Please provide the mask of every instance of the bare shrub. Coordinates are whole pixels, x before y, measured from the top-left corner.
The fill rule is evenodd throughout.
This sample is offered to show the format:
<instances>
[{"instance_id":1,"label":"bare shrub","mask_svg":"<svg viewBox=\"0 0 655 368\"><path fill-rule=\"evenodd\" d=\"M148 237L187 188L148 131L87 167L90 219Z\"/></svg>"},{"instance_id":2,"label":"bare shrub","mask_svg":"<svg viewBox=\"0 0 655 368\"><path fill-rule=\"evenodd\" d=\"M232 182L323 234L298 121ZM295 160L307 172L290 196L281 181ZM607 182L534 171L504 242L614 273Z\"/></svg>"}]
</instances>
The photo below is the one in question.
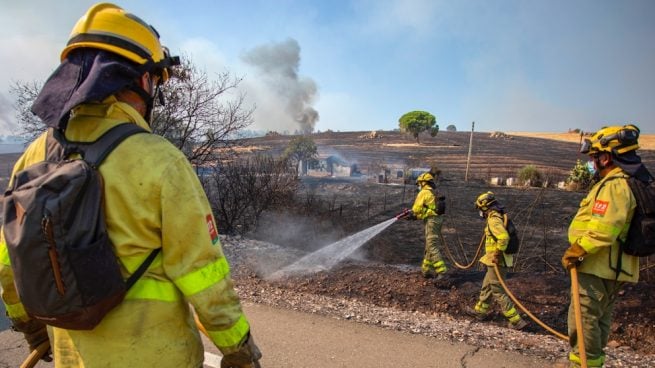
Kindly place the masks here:
<instances>
[{"instance_id":1,"label":"bare shrub","mask_svg":"<svg viewBox=\"0 0 655 368\"><path fill-rule=\"evenodd\" d=\"M250 230L256 228L261 215L267 209L290 202L299 185L295 172L291 170L286 160L277 160L270 156L263 156L259 155L248 159L220 162L214 166L208 175L200 177L217 220L220 233L231 234L244 234Z\"/></svg>"},{"instance_id":2,"label":"bare shrub","mask_svg":"<svg viewBox=\"0 0 655 368\"><path fill-rule=\"evenodd\" d=\"M540 186L542 181L543 175L536 166L532 165L526 165L518 171L517 176L520 182L527 186L534 186L532 187Z\"/></svg>"},{"instance_id":3,"label":"bare shrub","mask_svg":"<svg viewBox=\"0 0 655 368\"><path fill-rule=\"evenodd\" d=\"M216 159L217 153L228 152L230 148L239 142L234 139L238 133L251 124L254 107L246 106L245 95L236 92L243 78L233 76L228 72L219 73L213 81L206 72L198 68L187 58L182 58L182 65L173 69L173 74L170 80L162 86L161 92L165 100L165 105L156 105L150 125L155 133L165 137L183 152L192 164L201 166Z\"/></svg>"}]
</instances>

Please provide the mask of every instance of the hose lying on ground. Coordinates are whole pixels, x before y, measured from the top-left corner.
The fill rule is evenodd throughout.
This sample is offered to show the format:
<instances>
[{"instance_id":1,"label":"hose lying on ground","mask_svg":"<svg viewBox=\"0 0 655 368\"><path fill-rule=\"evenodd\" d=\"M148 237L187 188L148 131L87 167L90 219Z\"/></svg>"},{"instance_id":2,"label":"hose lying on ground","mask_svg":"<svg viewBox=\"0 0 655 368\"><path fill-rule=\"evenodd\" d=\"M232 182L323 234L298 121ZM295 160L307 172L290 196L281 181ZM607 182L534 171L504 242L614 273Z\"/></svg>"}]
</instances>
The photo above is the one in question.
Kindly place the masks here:
<instances>
[{"instance_id":1,"label":"hose lying on ground","mask_svg":"<svg viewBox=\"0 0 655 368\"><path fill-rule=\"evenodd\" d=\"M494 270L499 281L506 293L515 304L517 306L536 323L552 334L561 339L567 341L569 340L568 336L561 333L555 330L540 320L527 309L514 295L509 289L501 276L497 265L494 265ZM464 265L459 264L454 258L442 234L439 234L446 253L452 263L459 269L470 269L475 263L480 253L486 236L483 235L474 257L470 264ZM577 295L577 273L575 282L573 282L573 271L572 273L572 286L574 295ZM581 317L576 315L576 324L581 323ZM580 326L577 330L581 331Z\"/></svg>"},{"instance_id":2,"label":"hose lying on ground","mask_svg":"<svg viewBox=\"0 0 655 368\"><path fill-rule=\"evenodd\" d=\"M569 340L568 336L558 332L553 329L540 320L529 311L523 306L509 289L501 276L498 265L494 264L493 268L500 283L506 293L515 304L517 306L527 315L534 321L549 332L561 339L567 341Z\"/></svg>"},{"instance_id":3,"label":"hose lying on ground","mask_svg":"<svg viewBox=\"0 0 655 368\"><path fill-rule=\"evenodd\" d=\"M462 265L458 263L455 259L442 234L439 234L441 240L444 247L445 252L451 262L458 268L463 270L471 268L475 264L477 259L481 252L485 237L483 236L478 247L475 255L470 263L466 265Z\"/></svg>"}]
</instances>

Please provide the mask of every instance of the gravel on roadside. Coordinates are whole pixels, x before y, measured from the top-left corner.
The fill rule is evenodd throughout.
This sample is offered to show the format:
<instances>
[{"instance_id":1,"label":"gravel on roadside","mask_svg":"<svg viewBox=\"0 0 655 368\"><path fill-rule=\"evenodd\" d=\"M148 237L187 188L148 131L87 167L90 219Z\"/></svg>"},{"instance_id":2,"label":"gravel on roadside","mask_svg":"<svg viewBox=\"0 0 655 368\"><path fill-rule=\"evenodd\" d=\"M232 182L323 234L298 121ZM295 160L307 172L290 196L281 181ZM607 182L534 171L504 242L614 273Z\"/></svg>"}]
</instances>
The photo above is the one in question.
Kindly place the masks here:
<instances>
[{"instance_id":1,"label":"gravel on roadside","mask_svg":"<svg viewBox=\"0 0 655 368\"><path fill-rule=\"evenodd\" d=\"M299 258L295 251L282 250L278 245L240 237L221 236L221 241L226 255L231 265L232 273L238 293L244 301L256 303L308 313L377 326L384 328L429 336L437 339L497 350L511 351L559 362L568 355L568 343L550 335L517 331L487 323L457 318L447 314L430 314L378 306L340 297L333 297L289 290L269 282L259 276L262 272L257 265L267 258L269 264L284 264L288 259ZM644 355L638 354L628 347L608 347L606 349L607 359L605 368L622 367L655 367L655 355ZM279 259L281 254L286 254L287 259Z\"/></svg>"}]
</instances>

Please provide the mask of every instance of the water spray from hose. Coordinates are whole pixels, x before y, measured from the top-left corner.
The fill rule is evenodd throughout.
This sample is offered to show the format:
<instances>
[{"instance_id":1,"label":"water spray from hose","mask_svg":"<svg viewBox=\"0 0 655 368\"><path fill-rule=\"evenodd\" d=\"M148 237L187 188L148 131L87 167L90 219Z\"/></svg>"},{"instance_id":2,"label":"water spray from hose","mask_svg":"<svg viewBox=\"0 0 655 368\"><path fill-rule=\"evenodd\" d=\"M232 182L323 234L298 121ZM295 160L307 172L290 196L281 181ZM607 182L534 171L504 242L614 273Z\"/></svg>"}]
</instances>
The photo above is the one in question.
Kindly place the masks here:
<instances>
[{"instance_id":1,"label":"water spray from hose","mask_svg":"<svg viewBox=\"0 0 655 368\"><path fill-rule=\"evenodd\" d=\"M346 258L368 241L384 230L400 218L397 216L373 226L328 245L318 250L303 257L297 261L269 275L266 279L273 280L288 276L314 273L322 271L328 271Z\"/></svg>"}]
</instances>

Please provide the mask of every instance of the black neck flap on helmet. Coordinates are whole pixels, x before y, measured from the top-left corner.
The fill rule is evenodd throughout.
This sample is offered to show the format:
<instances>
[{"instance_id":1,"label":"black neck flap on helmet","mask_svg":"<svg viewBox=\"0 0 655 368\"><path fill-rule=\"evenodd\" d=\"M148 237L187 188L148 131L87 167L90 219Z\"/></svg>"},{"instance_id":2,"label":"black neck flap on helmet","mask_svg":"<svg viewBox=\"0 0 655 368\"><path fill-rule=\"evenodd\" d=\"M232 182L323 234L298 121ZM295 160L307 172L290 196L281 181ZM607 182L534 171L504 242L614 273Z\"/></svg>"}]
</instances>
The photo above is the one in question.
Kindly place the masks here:
<instances>
[{"instance_id":1,"label":"black neck flap on helmet","mask_svg":"<svg viewBox=\"0 0 655 368\"><path fill-rule=\"evenodd\" d=\"M80 48L71 51L47 80L32 106L31 110L36 115L49 127L65 129L70 115L70 111L81 104L91 102L99 102L119 91L132 85L142 74L138 66L122 57L107 51L91 48Z\"/></svg>"}]
</instances>

